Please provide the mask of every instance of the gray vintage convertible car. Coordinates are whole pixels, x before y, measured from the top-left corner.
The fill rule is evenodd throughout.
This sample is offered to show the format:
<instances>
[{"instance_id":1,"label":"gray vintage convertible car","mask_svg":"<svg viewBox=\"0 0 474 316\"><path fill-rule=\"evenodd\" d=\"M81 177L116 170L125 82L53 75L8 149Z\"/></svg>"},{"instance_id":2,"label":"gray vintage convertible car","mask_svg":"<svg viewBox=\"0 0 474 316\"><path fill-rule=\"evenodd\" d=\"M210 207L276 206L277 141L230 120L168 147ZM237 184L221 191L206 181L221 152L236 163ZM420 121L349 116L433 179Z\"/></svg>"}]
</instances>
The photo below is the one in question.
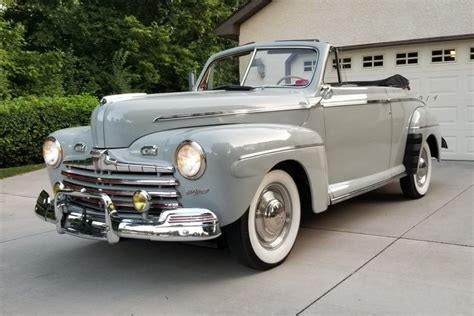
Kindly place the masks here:
<instances>
[{"instance_id":1,"label":"gray vintage convertible car","mask_svg":"<svg viewBox=\"0 0 474 316\"><path fill-rule=\"evenodd\" d=\"M423 102L409 95L408 81L400 76L372 82L342 82L336 48L317 41L279 41L270 43L253 43L218 53L209 59L191 92L149 95L143 94L127 94L105 97L93 112L90 126L65 129L52 133L43 144L43 153L53 188L54 198L44 191L40 193L35 210L41 219L54 223L59 233L117 243L122 237L163 241L195 241L213 239L223 234L232 253L245 264L256 269L269 269L283 262L290 252L297 238L302 210L318 213L327 210L329 206L381 186L399 178L403 194L409 198L420 198L426 194L430 185L433 158L440 159L441 148L445 143L441 136L438 124ZM332 69L334 59L337 71Z\"/></svg>"}]
</instances>

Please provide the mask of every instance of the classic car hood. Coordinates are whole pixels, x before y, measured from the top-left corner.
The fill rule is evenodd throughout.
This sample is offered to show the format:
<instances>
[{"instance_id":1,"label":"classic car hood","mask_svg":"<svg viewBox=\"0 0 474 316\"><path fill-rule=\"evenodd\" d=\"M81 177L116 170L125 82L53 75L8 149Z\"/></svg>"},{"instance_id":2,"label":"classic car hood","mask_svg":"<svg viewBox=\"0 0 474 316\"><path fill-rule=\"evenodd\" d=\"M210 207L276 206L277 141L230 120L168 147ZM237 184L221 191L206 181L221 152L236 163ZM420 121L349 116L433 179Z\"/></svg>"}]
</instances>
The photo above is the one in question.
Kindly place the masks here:
<instances>
[{"instance_id":1,"label":"classic car hood","mask_svg":"<svg viewBox=\"0 0 474 316\"><path fill-rule=\"evenodd\" d=\"M243 123L275 123L300 125L306 121L308 115L307 106L308 102L302 93L297 92L263 91L210 91L206 92L192 92L146 95L132 99L107 103L97 108L92 115L91 123L94 146L100 148L114 148L127 147L137 139L145 135L165 130L189 127Z\"/></svg>"}]
</instances>

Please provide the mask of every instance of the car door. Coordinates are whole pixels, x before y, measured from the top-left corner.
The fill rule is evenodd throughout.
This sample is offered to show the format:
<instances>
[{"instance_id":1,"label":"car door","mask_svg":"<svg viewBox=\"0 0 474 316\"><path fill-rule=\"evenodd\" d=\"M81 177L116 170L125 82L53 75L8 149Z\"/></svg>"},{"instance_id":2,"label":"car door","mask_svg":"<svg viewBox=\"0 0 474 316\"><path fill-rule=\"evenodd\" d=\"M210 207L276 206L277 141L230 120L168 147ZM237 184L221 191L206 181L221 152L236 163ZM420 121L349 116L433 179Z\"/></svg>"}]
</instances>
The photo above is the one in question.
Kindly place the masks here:
<instances>
[{"instance_id":1,"label":"car door","mask_svg":"<svg viewBox=\"0 0 474 316\"><path fill-rule=\"evenodd\" d=\"M322 101L325 124L325 140L328 168L328 181L332 192L335 196L348 193L381 181L389 175L390 152L391 148L391 106L384 87L333 87L331 97Z\"/></svg>"}]
</instances>

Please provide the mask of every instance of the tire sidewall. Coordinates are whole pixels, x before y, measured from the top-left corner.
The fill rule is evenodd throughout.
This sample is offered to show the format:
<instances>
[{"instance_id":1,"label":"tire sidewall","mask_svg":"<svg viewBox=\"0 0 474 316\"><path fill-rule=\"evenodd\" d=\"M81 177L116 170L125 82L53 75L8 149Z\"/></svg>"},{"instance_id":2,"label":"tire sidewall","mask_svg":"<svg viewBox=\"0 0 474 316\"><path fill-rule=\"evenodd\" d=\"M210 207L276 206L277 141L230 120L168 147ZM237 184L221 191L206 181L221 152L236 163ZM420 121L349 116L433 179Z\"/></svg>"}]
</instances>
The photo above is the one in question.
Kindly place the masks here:
<instances>
[{"instance_id":1,"label":"tire sidewall","mask_svg":"<svg viewBox=\"0 0 474 316\"><path fill-rule=\"evenodd\" d=\"M251 202L248 213L248 231L250 243L253 251L258 259L267 264L273 265L283 261L289 254L295 242L298 233L301 215L300 199L297 187L294 181L290 175L284 171L280 170L275 170L270 172L264 177L255 194ZM256 208L263 190L272 183L278 183L284 186L288 192L291 200L292 210L292 219L290 227L284 242L275 249L267 249L260 244L256 230L255 223Z\"/></svg>"},{"instance_id":2,"label":"tire sidewall","mask_svg":"<svg viewBox=\"0 0 474 316\"><path fill-rule=\"evenodd\" d=\"M427 154L427 173L426 178L427 176L426 182L421 187L418 183L416 178L417 176L416 172L413 176L414 186L414 187L418 194L422 196L426 194L429 188L431 180L432 169L431 152L429 146L426 141L423 144L422 150L423 152L424 149ZM420 152L420 157L422 153L422 152Z\"/></svg>"}]
</instances>

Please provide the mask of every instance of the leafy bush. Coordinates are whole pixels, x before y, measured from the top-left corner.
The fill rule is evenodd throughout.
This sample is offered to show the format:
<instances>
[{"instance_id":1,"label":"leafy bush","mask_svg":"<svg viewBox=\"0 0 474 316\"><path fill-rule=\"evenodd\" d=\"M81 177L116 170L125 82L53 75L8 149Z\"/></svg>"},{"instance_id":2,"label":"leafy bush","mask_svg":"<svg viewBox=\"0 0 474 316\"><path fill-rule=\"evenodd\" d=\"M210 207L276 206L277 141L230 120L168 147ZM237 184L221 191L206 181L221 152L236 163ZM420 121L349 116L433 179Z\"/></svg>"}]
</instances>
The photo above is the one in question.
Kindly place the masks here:
<instances>
[{"instance_id":1,"label":"leafy bush","mask_svg":"<svg viewBox=\"0 0 474 316\"><path fill-rule=\"evenodd\" d=\"M47 135L53 131L65 128L90 124L90 116L92 111L98 103L98 99L93 96L70 96L68 97L23 97L11 100L0 102L0 168L9 167L42 162L42 155L41 151L42 143Z\"/></svg>"}]
</instances>

